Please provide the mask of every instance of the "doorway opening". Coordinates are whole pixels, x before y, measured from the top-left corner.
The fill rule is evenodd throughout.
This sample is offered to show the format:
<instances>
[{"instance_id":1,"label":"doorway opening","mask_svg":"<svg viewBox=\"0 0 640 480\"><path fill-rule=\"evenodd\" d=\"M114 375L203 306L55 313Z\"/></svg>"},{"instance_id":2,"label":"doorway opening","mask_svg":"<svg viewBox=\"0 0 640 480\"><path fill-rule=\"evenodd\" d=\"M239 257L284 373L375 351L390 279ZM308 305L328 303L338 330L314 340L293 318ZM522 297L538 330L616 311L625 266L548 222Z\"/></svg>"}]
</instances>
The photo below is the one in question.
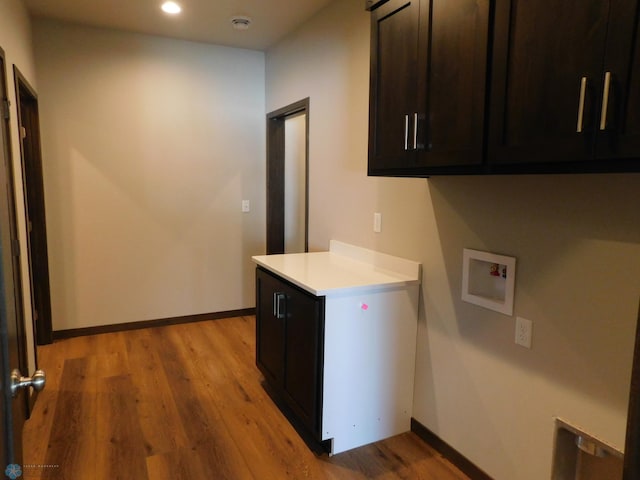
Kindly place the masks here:
<instances>
[{"instance_id":1,"label":"doorway opening","mask_svg":"<svg viewBox=\"0 0 640 480\"><path fill-rule=\"evenodd\" d=\"M309 97L267 114L267 254L308 252L308 192L309 112Z\"/></svg>"},{"instance_id":2,"label":"doorway opening","mask_svg":"<svg viewBox=\"0 0 640 480\"><path fill-rule=\"evenodd\" d=\"M27 250L35 331L37 345L52 344L52 324L46 224L42 162L40 143L39 114L37 95L20 71L14 66L14 73L16 89L16 97L18 101L18 119L21 140L20 145L25 204L25 211L27 230Z\"/></svg>"}]
</instances>

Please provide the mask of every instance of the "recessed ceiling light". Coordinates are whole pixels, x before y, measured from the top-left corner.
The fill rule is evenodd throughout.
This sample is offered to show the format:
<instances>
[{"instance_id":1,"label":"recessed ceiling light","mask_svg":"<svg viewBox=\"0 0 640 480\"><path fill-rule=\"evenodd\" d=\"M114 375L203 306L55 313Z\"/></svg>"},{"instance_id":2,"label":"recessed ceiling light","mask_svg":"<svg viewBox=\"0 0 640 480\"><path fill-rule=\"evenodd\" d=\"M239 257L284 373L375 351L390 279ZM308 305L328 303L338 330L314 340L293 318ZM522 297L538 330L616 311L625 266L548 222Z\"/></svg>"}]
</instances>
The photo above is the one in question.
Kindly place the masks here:
<instances>
[{"instance_id":1,"label":"recessed ceiling light","mask_svg":"<svg viewBox=\"0 0 640 480\"><path fill-rule=\"evenodd\" d=\"M163 3L161 7L162 10L166 13L174 15L180 13L182 9L178 4L172 1L168 1L164 3Z\"/></svg>"}]
</instances>

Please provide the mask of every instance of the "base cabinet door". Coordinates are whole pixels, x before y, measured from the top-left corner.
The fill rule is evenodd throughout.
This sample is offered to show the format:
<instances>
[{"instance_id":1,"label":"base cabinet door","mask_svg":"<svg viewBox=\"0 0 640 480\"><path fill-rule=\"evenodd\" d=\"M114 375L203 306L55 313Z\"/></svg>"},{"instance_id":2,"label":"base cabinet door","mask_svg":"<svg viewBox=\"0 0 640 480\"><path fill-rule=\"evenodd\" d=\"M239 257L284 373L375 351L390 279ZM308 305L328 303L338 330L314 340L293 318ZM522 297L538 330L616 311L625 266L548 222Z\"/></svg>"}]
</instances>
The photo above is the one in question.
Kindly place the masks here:
<instances>
[{"instance_id":1,"label":"base cabinet door","mask_svg":"<svg viewBox=\"0 0 640 480\"><path fill-rule=\"evenodd\" d=\"M324 342L324 297L316 297L259 267L256 271L256 363L266 380L310 433L318 440L320 435L322 404L322 373Z\"/></svg>"},{"instance_id":2,"label":"base cabinet door","mask_svg":"<svg viewBox=\"0 0 640 480\"><path fill-rule=\"evenodd\" d=\"M318 436L320 433L322 369L323 361L323 332L324 316L322 300L291 288L287 293L287 314L285 347L286 357L285 374L283 388L290 400L290 404L299 418L311 432Z\"/></svg>"},{"instance_id":3,"label":"base cabinet door","mask_svg":"<svg viewBox=\"0 0 640 480\"><path fill-rule=\"evenodd\" d=\"M274 277L258 270L256 276L256 361L257 365L269 383L274 384L281 384L284 378L285 360L285 317L282 284Z\"/></svg>"}]
</instances>

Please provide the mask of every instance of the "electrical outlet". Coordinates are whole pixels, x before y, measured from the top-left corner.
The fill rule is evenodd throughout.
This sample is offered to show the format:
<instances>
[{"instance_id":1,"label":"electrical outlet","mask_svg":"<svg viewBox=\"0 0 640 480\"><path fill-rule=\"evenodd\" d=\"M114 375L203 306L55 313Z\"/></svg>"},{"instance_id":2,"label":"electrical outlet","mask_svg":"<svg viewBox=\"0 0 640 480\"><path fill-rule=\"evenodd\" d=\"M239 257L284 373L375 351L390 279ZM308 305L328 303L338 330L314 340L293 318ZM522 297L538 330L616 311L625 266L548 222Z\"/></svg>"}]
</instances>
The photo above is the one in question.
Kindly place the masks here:
<instances>
[{"instance_id":1,"label":"electrical outlet","mask_svg":"<svg viewBox=\"0 0 640 480\"><path fill-rule=\"evenodd\" d=\"M532 336L532 321L521 317L516 317L515 338L515 343L529 349L531 348Z\"/></svg>"}]
</instances>

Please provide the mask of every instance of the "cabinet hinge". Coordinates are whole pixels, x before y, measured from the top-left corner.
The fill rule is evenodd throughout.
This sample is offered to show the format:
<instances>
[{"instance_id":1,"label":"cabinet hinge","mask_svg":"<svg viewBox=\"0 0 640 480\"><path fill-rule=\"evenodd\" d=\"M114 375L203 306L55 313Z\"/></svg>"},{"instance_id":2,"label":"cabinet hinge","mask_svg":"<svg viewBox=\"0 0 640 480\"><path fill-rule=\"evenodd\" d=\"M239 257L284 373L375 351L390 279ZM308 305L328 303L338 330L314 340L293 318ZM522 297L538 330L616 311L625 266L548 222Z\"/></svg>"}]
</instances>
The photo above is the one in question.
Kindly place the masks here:
<instances>
[{"instance_id":1,"label":"cabinet hinge","mask_svg":"<svg viewBox=\"0 0 640 480\"><path fill-rule=\"evenodd\" d=\"M10 119L10 104L8 100L3 98L2 103L2 113L3 117L6 121Z\"/></svg>"}]
</instances>

